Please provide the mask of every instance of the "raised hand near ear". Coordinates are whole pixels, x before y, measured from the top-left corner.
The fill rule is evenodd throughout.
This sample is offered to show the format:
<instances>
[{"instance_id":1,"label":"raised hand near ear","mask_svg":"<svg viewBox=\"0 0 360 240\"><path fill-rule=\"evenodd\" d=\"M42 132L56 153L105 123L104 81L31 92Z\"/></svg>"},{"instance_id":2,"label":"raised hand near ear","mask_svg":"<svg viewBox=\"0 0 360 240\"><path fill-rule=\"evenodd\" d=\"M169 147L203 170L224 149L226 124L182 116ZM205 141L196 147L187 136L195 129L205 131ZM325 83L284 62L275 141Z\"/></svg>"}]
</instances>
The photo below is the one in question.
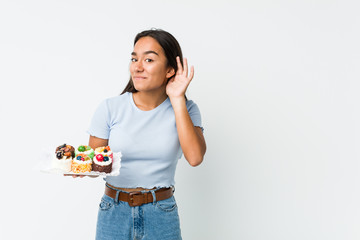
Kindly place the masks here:
<instances>
[{"instance_id":1,"label":"raised hand near ear","mask_svg":"<svg viewBox=\"0 0 360 240\"><path fill-rule=\"evenodd\" d=\"M170 79L166 87L166 92L170 99L175 98L184 97L187 88L193 78L194 74L194 68L193 66L191 67L189 77L188 74L188 65L187 60L185 57L183 61L183 66L182 66L180 61L180 57L176 57L178 69L175 76Z\"/></svg>"}]
</instances>

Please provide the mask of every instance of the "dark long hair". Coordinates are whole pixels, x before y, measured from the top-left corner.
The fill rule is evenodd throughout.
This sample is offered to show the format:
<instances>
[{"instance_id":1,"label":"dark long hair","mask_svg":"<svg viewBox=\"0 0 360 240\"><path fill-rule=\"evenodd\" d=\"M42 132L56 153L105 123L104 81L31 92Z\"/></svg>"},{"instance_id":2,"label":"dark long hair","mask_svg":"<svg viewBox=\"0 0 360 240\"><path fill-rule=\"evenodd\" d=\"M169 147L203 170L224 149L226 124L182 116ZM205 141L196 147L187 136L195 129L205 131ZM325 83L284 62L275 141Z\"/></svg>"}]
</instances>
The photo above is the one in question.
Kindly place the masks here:
<instances>
[{"instance_id":1,"label":"dark long hair","mask_svg":"<svg viewBox=\"0 0 360 240\"><path fill-rule=\"evenodd\" d=\"M178 42L173 35L163 30L159 29L153 29L149 30L146 30L137 34L134 40L134 46L140 38L149 36L156 40L160 45L164 51L167 61L167 67L172 67L175 71L175 75L178 69L177 64L176 57L179 56L181 64L183 64L183 60L182 51L180 46ZM121 94L123 94L127 92L131 92L133 93L138 92L135 88L133 84L133 82L131 77L131 75L128 83ZM169 81L171 77L167 80Z\"/></svg>"}]
</instances>

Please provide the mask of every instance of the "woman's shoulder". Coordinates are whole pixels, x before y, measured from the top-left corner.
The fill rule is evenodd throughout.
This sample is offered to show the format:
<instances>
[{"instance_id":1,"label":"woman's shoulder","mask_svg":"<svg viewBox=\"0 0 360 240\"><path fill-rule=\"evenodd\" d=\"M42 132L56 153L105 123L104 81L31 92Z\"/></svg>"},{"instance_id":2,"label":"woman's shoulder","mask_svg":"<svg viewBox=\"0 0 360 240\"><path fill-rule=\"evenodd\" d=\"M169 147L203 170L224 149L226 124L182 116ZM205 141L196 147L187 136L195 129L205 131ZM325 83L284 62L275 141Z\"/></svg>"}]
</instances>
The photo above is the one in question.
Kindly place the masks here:
<instances>
[{"instance_id":1,"label":"woman's shoulder","mask_svg":"<svg viewBox=\"0 0 360 240\"><path fill-rule=\"evenodd\" d=\"M116 96L109 97L102 100L99 105L99 108L104 108L110 110L118 109L122 109L125 107L123 106L129 105L130 101L129 100L129 93L126 93Z\"/></svg>"},{"instance_id":2,"label":"woman's shoulder","mask_svg":"<svg viewBox=\"0 0 360 240\"><path fill-rule=\"evenodd\" d=\"M130 93L126 92L126 93L120 95L109 97L103 100L104 103L105 101L107 105L116 105L126 103L128 102L129 96Z\"/></svg>"}]
</instances>

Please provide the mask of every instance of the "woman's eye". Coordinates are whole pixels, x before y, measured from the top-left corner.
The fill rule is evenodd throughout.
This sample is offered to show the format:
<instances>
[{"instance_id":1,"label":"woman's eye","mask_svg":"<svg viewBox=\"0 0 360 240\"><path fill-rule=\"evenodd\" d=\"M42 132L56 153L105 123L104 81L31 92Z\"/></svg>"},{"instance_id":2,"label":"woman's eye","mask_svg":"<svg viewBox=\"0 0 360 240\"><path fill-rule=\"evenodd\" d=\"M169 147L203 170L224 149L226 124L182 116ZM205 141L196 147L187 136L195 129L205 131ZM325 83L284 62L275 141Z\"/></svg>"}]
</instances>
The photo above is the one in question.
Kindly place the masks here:
<instances>
[{"instance_id":1,"label":"woman's eye","mask_svg":"<svg viewBox=\"0 0 360 240\"><path fill-rule=\"evenodd\" d=\"M145 59L146 62L152 62L154 60L147 58L149 59Z\"/></svg>"},{"instance_id":2,"label":"woman's eye","mask_svg":"<svg viewBox=\"0 0 360 240\"><path fill-rule=\"evenodd\" d=\"M131 57L131 62L136 62L137 60L138 59L132 58Z\"/></svg>"}]
</instances>

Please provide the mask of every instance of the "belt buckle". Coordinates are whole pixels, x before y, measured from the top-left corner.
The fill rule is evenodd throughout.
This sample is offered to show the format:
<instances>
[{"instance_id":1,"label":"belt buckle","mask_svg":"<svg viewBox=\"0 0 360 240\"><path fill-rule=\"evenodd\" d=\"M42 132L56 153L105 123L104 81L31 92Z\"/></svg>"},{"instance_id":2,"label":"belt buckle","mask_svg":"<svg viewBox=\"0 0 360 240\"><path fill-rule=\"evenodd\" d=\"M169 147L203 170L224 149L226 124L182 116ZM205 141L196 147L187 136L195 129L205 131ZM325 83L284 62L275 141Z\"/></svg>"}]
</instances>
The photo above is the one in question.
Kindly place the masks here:
<instances>
[{"instance_id":1,"label":"belt buckle","mask_svg":"<svg viewBox=\"0 0 360 240\"><path fill-rule=\"evenodd\" d=\"M130 192L129 195L129 200L128 202L129 206L133 207L138 206L140 206L144 203L140 203L134 204L134 196L139 195L143 195L144 197L144 195L141 191L138 191L134 192Z\"/></svg>"}]
</instances>

